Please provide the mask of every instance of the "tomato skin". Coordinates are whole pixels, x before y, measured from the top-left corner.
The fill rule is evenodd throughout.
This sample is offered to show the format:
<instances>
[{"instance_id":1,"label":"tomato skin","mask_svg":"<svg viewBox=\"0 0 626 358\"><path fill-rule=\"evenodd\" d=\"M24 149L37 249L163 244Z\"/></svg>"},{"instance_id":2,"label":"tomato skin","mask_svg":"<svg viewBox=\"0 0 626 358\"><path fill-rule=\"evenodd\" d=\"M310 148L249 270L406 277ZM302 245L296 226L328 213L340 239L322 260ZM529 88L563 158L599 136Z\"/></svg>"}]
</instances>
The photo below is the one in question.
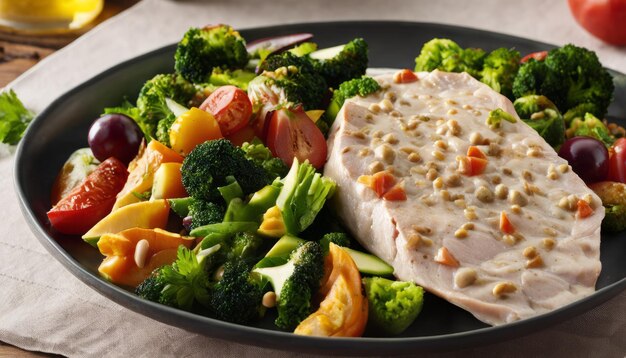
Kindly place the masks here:
<instances>
[{"instance_id":1,"label":"tomato skin","mask_svg":"<svg viewBox=\"0 0 626 358\"><path fill-rule=\"evenodd\" d=\"M609 150L609 167L608 176L607 180L617 182L626 183L626 138L619 138L612 146Z\"/></svg>"},{"instance_id":2,"label":"tomato skin","mask_svg":"<svg viewBox=\"0 0 626 358\"><path fill-rule=\"evenodd\" d=\"M56 204L47 214L49 220L52 226L58 231L65 234L83 234L110 212L116 199L116 195L123 187L127 179L128 173L124 163L112 157L103 162L78 186Z\"/></svg>"},{"instance_id":3,"label":"tomato skin","mask_svg":"<svg viewBox=\"0 0 626 358\"><path fill-rule=\"evenodd\" d=\"M525 55L520 61L520 63L525 63L529 61L531 59L533 59L537 61L544 61L548 54L548 51L537 51L539 52L535 52Z\"/></svg>"},{"instance_id":4,"label":"tomato skin","mask_svg":"<svg viewBox=\"0 0 626 358\"><path fill-rule=\"evenodd\" d=\"M319 129L307 115L301 106L294 109L283 108L275 111L272 115L267 129L266 144L273 154L281 159L290 167L295 156L300 162L309 161L311 165L318 169L322 167L326 161L327 151L326 139Z\"/></svg>"},{"instance_id":5,"label":"tomato skin","mask_svg":"<svg viewBox=\"0 0 626 358\"><path fill-rule=\"evenodd\" d=\"M622 0L569 0L569 6L575 18L580 25L593 35L607 43L619 46L626 45L626 1Z\"/></svg>"},{"instance_id":6,"label":"tomato skin","mask_svg":"<svg viewBox=\"0 0 626 358\"><path fill-rule=\"evenodd\" d=\"M217 88L201 105L200 109L210 112L215 118L219 124L222 135L228 136L236 132L247 125L252 115L252 105L246 92L235 86L229 85Z\"/></svg>"}]
</instances>

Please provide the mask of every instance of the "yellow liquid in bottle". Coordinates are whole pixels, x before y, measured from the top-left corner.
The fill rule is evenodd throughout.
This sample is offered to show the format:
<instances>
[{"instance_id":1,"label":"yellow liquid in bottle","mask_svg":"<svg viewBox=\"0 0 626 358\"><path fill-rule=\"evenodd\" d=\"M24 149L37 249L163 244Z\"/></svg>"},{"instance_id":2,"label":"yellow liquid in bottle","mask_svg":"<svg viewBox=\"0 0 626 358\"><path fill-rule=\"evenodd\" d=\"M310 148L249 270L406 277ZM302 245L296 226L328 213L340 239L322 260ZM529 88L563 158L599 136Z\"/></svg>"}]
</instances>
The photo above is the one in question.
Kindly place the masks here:
<instances>
[{"instance_id":1,"label":"yellow liquid in bottle","mask_svg":"<svg viewBox=\"0 0 626 358\"><path fill-rule=\"evenodd\" d=\"M82 27L93 20L101 11L103 6L104 0L0 0L0 25L9 27L20 30L32 30L36 31L77 29Z\"/></svg>"}]
</instances>

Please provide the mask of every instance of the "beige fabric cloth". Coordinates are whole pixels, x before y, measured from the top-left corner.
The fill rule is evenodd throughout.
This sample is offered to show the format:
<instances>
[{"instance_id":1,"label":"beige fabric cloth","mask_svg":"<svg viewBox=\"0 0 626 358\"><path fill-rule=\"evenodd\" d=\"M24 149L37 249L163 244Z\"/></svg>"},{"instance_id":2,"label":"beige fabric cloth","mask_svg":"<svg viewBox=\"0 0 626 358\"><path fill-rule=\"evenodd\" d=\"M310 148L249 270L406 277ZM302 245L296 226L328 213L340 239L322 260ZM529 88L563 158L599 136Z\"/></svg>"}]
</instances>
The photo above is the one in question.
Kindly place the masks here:
<instances>
[{"instance_id":1,"label":"beige fabric cloth","mask_svg":"<svg viewBox=\"0 0 626 358\"><path fill-rule=\"evenodd\" d=\"M44 60L10 85L31 109L39 112L57 96L116 63L177 40L188 27L220 22L240 28L289 22L326 21L345 19L388 19L437 22L468 26L522 36L557 44L573 42L596 50L605 66L626 72L626 50L609 47L594 39L577 26L570 15L565 1L497 1L377 1L363 0L337 1L328 0L248 2L241 0L224 0L175 2L159 0L145 0L133 8L102 24L70 45ZM204 337L162 324L128 310L101 296L75 278L47 253L30 232L19 210L13 186L13 156L3 156L0 160L0 195L3 199L0 211L0 340L23 348L72 356L261 356L286 357L294 354L237 344ZM471 356L509 356L513 357L550 356L584 357L588 356L621 357L626 356L626 291L591 311L556 326L547 328L529 336L483 347L433 355L438 357Z\"/></svg>"}]
</instances>

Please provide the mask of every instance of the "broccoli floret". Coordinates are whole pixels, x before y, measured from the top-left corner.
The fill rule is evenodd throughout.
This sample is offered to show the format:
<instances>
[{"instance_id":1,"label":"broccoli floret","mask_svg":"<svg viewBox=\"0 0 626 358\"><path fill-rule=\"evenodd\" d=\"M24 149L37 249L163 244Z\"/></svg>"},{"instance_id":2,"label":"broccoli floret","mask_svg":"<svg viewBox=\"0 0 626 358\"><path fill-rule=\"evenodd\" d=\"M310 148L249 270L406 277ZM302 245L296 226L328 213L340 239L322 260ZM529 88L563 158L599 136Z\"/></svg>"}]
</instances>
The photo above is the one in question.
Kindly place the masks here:
<instances>
[{"instance_id":1,"label":"broccoli floret","mask_svg":"<svg viewBox=\"0 0 626 358\"><path fill-rule=\"evenodd\" d=\"M336 187L336 183L331 179L316 172L315 168L306 161L302 164L295 157L288 175L282 180L283 185L276 201L276 205L280 211L283 223L287 234L297 235L310 226L328 198L332 196Z\"/></svg>"},{"instance_id":2,"label":"broccoli floret","mask_svg":"<svg viewBox=\"0 0 626 358\"><path fill-rule=\"evenodd\" d=\"M233 145L227 139L220 139L205 142L195 147L185 159L181 168L183 185L189 194L195 198L207 201L222 200L218 187L230 184L226 177L232 176L238 183L245 194L253 193L268 184L265 170L245 158L244 151Z\"/></svg>"},{"instance_id":3,"label":"broccoli floret","mask_svg":"<svg viewBox=\"0 0 626 358\"><path fill-rule=\"evenodd\" d=\"M583 120L577 118L573 120L568 130L571 134L572 137L577 136L587 136L595 138L604 143L607 148L611 146L615 141L615 139L603 122L590 113L586 113Z\"/></svg>"},{"instance_id":4,"label":"broccoli floret","mask_svg":"<svg viewBox=\"0 0 626 358\"><path fill-rule=\"evenodd\" d=\"M277 303L278 317L274 323L279 327L285 329L292 329L310 314L312 310L311 302L313 295L319 288L321 279L323 275L323 255L321 246L316 242L309 241L300 246L292 253L288 262L280 266L257 268L252 271L261 275L271 283L277 296Z\"/></svg>"},{"instance_id":5,"label":"broccoli floret","mask_svg":"<svg viewBox=\"0 0 626 358\"><path fill-rule=\"evenodd\" d=\"M229 257L233 259L249 259L257 257L260 249L263 245L265 243L264 239L254 233L248 232L239 232L233 237Z\"/></svg>"},{"instance_id":6,"label":"broccoli floret","mask_svg":"<svg viewBox=\"0 0 626 358\"><path fill-rule=\"evenodd\" d=\"M502 121L503 120L507 121L511 123L515 123L517 121L516 118L509 113L498 107L497 109L490 111L487 120L486 118L486 123L489 127L493 129L500 128Z\"/></svg>"},{"instance_id":7,"label":"broccoli floret","mask_svg":"<svg viewBox=\"0 0 626 358\"><path fill-rule=\"evenodd\" d=\"M600 118L604 116L612 99L614 87L611 75L602 66L594 52L574 45L568 45L550 51L544 61L530 60L521 66L513 85L513 93L516 98L531 94L543 94L552 100L563 113L583 103L590 103L595 105L592 113Z\"/></svg>"},{"instance_id":8,"label":"broccoli floret","mask_svg":"<svg viewBox=\"0 0 626 358\"><path fill-rule=\"evenodd\" d=\"M369 311L368 322L376 328L391 335L396 335L401 333L408 328L420 313L423 305L423 288L410 282L394 281L378 277L372 277L370 278L364 278L363 282L369 303Z\"/></svg>"},{"instance_id":9,"label":"broccoli floret","mask_svg":"<svg viewBox=\"0 0 626 358\"><path fill-rule=\"evenodd\" d=\"M186 105L196 94L197 90L195 86L176 74L159 74L146 82L140 91L137 101L137 107L139 111L139 118L134 118L138 123L146 135L153 137L157 136L158 127L161 126L160 132L161 132L160 138L163 139L165 132L169 138L169 127L164 128L174 122L175 116L166 103L166 99L169 98L177 103ZM163 124L159 123L164 120Z\"/></svg>"},{"instance_id":10,"label":"broccoli floret","mask_svg":"<svg viewBox=\"0 0 626 358\"><path fill-rule=\"evenodd\" d=\"M312 42L304 42L293 48L287 51L297 56L304 56L309 54L317 50L317 44Z\"/></svg>"},{"instance_id":11,"label":"broccoli floret","mask_svg":"<svg viewBox=\"0 0 626 358\"><path fill-rule=\"evenodd\" d=\"M484 50L471 48L465 49L462 48L452 40L435 38L424 44L419 55L415 60L416 64L415 71L432 71L436 69L448 72L466 72L476 78L479 78L485 56Z\"/></svg>"},{"instance_id":12,"label":"broccoli floret","mask_svg":"<svg viewBox=\"0 0 626 358\"><path fill-rule=\"evenodd\" d=\"M176 117L172 112L164 118L158 121L155 136L158 141L165 145L169 147L171 146L170 139L170 134L169 132L172 125L176 121Z\"/></svg>"},{"instance_id":13,"label":"broccoli floret","mask_svg":"<svg viewBox=\"0 0 626 358\"><path fill-rule=\"evenodd\" d=\"M171 302L167 302L162 295L163 290L167 284L163 278L161 271L162 268L158 268L153 271L149 277L144 280L141 284L136 287L135 292L140 297L154 302L158 302L163 304L170 305Z\"/></svg>"},{"instance_id":14,"label":"broccoli floret","mask_svg":"<svg viewBox=\"0 0 626 358\"><path fill-rule=\"evenodd\" d=\"M197 83L207 82L214 68L218 67L228 69L243 68L248 62L248 53L246 49L245 41L238 32L226 24L213 27L197 28L190 28L184 35L177 47L175 54L175 69L186 79L192 82Z\"/></svg>"},{"instance_id":15,"label":"broccoli floret","mask_svg":"<svg viewBox=\"0 0 626 358\"><path fill-rule=\"evenodd\" d=\"M565 138L565 127L563 118L555 105L545 96L534 95L530 95L516 99L514 105L516 111L521 119L540 134L551 146L556 148L564 142Z\"/></svg>"},{"instance_id":16,"label":"broccoli floret","mask_svg":"<svg viewBox=\"0 0 626 358\"><path fill-rule=\"evenodd\" d=\"M338 53L334 54L336 51L335 48L321 50L310 54L316 70L324 77L329 87L334 88L338 88L340 84L346 81L363 76L365 74L368 64L368 44L361 38L357 38L336 49L341 49ZM334 55L328 58L324 52L326 51Z\"/></svg>"},{"instance_id":17,"label":"broccoli floret","mask_svg":"<svg viewBox=\"0 0 626 358\"><path fill-rule=\"evenodd\" d=\"M224 216L225 209L220 205L214 203L199 199L193 199L189 206L189 211L188 215L192 217L191 230L205 225L217 223L221 222Z\"/></svg>"},{"instance_id":18,"label":"broccoli floret","mask_svg":"<svg viewBox=\"0 0 626 358\"><path fill-rule=\"evenodd\" d=\"M601 228L603 232L618 232L626 230L626 205L604 205L605 212L605 216L602 222L602 227Z\"/></svg>"},{"instance_id":19,"label":"broccoli floret","mask_svg":"<svg viewBox=\"0 0 626 358\"><path fill-rule=\"evenodd\" d=\"M250 81L256 77L256 73L249 71L240 69L234 70L225 70L221 68L214 68L211 74L209 79L209 83L216 86L233 85L240 88L245 91L247 90L248 84Z\"/></svg>"},{"instance_id":20,"label":"broccoli floret","mask_svg":"<svg viewBox=\"0 0 626 358\"><path fill-rule=\"evenodd\" d=\"M512 90L513 82L519 68L520 54L519 52L511 49L504 48L500 48L493 51L488 55L486 57L483 64L483 68L480 74L480 80L496 91L512 99Z\"/></svg>"},{"instance_id":21,"label":"broccoli floret","mask_svg":"<svg viewBox=\"0 0 626 358\"><path fill-rule=\"evenodd\" d=\"M344 247L350 247L350 237L346 233L340 232L331 232L333 233L328 233L324 235L320 241L320 246L321 244L324 254L328 253L330 243L333 243L339 246Z\"/></svg>"},{"instance_id":22,"label":"broccoli floret","mask_svg":"<svg viewBox=\"0 0 626 358\"><path fill-rule=\"evenodd\" d=\"M224 266L224 272L221 279L211 290L210 305L212 314L216 316L218 319L241 324L250 322L260 317L263 311L261 305L263 292L258 280L250 272L251 266L244 260L233 260L227 262Z\"/></svg>"},{"instance_id":23,"label":"broccoli floret","mask_svg":"<svg viewBox=\"0 0 626 358\"><path fill-rule=\"evenodd\" d=\"M586 103L582 103L570 109L566 113L562 114L566 125L568 126L572 123L574 119L578 119L583 120L586 113L597 113L597 105L588 102Z\"/></svg>"},{"instance_id":24,"label":"broccoli floret","mask_svg":"<svg viewBox=\"0 0 626 358\"><path fill-rule=\"evenodd\" d=\"M284 107L293 107L301 103L305 110L320 109L328 91L328 87L323 77L314 71L309 59L302 57L298 57L288 52L269 56L262 65L263 73L248 84L248 93L253 105L254 112L258 113L263 109L267 111L272 110L279 106Z\"/></svg>"},{"instance_id":25,"label":"broccoli floret","mask_svg":"<svg viewBox=\"0 0 626 358\"><path fill-rule=\"evenodd\" d=\"M339 88L333 91L333 95L329 106L325 114L325 118L328 125L332 124L342 106L346 100L355 96L359 96L364 97L380 90L381 88L377 81L370 77L364 76L363 77L354 79L344 82L339 85Z\"/></svg>"},{"instance_id":26,"label":"broccoli floret","mask_svg":"<svg viewBox=\"0 0 626 358\"><path fill-rule=\"evenodd\" d=\"M269 149L261 142L257 140L250 143L247 142L243 143L241 147L244 152L247 159L252 161L257 165L263 168L266 172L268 181L271 182L278 177L284 177L287 173L289 169L283 161L279 158L274 157Z\"/></svg>"}]
</instances>

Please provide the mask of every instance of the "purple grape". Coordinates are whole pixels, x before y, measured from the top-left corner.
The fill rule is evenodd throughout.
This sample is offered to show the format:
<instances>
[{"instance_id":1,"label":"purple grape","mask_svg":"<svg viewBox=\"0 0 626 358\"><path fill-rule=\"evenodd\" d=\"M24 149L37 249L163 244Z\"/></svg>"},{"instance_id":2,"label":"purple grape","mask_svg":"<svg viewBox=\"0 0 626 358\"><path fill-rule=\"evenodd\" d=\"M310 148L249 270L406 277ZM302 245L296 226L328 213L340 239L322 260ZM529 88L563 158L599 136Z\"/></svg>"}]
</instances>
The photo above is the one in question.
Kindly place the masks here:
<instances>
[{"instance_id":1,"label":"purple grape","mask_svg":"<svg viewBox=\"0 0 626 358\"><path fill-rule=\"evenodd\" d=\"M191 231L191 228L193 220L192 216L187 216L183 219L182 223L184 228L189 232Z\"/></svg>"},{"instance_id":2,"label":"purple grape","mask_svg":"<svg viewBox=\"0 0 626 358\"><path fill-rule=\"evenodd\" d=\"M137 154L141 142L144 137L142 131L133 119L121 114L107 114L97 119L92 125L89 131L88 138L89 145L94 155L98 160L103 161L110 157L114 157L127 165Z\"/></svg>"},{"instance_id":3,"label":"purple grape","mask_svg":"<svg viewBox=\"0 0 626 358\"><path fill-rule=\"evenodd\" d=\"M605 180L608 174L609 166L609 156L608 151L603 143L596 139L591 137L579 136L567 140L561 147L558 153L560 157L566 159L571 166L574 172L580 176L586 183L593 183Z\"/></svg>"}]
</instances>

